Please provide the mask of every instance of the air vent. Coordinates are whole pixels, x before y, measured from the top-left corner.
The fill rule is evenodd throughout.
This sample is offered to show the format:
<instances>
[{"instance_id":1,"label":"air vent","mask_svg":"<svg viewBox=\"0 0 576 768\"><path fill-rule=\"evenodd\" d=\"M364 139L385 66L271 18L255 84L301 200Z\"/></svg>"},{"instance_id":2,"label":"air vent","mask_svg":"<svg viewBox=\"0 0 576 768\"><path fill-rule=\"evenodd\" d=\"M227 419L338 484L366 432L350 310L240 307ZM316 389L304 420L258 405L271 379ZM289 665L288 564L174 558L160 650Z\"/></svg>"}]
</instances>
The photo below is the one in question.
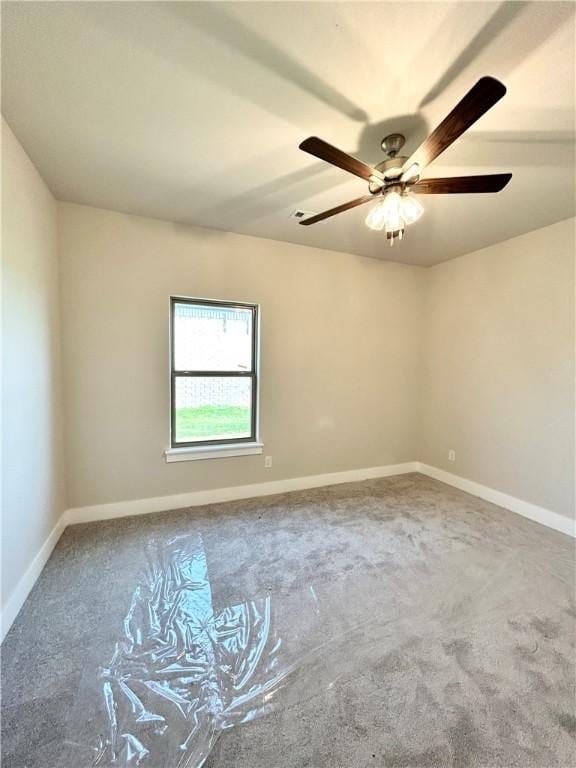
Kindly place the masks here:
<instances>
[{"instance_id":1,"label":"air vent","mask_svg":"<svg viewBox=\"0 0 576 768\"><path fill-rule=\"evenodd\" d=\"M314 212L297 209L291 214L291 218L297 219L298 220L310 217L311 216L315 215L315 213Z\"/></svg>"}]
</instances>

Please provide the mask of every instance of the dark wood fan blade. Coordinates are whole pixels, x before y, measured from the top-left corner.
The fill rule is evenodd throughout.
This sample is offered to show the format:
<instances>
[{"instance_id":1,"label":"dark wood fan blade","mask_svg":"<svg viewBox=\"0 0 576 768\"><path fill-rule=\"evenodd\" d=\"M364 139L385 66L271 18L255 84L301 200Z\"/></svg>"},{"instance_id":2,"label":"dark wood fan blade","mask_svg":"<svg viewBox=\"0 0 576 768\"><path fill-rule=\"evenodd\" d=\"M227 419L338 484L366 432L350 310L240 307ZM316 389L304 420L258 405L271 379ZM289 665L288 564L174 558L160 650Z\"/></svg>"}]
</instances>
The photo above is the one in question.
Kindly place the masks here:
<instances>
[{"instance_id":1,"label":"dark wood fan blade","mask_svg":"<svg viewBox=\"0 0 576 768\"><path fill-rule=\"evenodd\" d=\"M410 191L419 194L441 194L464 193L488 193L497 192L504 188L512 177L512 173L456 177L424 179L409 187Z\"/></svg>"},{"instance_id":2,"label":"dark wood fan blade","mask_svg":"<svg viewBox=\"0 0 576 768\"><path fill-rule=\"evenodd\" d=\"M383 178L382 174L378 171L359 160L347 154L317 137L309 137L300 144L299 148L308 153L320 159L368 181L370 177Z\"/></svg>"},{"instance_id":3,"label":"dark wood fan blade","mask_svg":"<svg viewBox=\"0 0 576 768\"><path fill-rule=\"evenodd\" d=\"M375 199L375 196L371 195L367 195L353 200L303 220L299 221L299 224L307 226L335 215Z\"/></svg>"},{"instance_id":4,"label":"dark wood fan blade","mask_svg":"<svg viewBox=\"0 0 576 768\"><path fill-rule=\"evenodd\" d=\"M420 171L435 159L463 133L503 97L506 92L506 88L500 81L488 76L480 79L448 115L428 137L404 165L405 170L415 163L418 164Z\"/></svg>"}]
</instances>

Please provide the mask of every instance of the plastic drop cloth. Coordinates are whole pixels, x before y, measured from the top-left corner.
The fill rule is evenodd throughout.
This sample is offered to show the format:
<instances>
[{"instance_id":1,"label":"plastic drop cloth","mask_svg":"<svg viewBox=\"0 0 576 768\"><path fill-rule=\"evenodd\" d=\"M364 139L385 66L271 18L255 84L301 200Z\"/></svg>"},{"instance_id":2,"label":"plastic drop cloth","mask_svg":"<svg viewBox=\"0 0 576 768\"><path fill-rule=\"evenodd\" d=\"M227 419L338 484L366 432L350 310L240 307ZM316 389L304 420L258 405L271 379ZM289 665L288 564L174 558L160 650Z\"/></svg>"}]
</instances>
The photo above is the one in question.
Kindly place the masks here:
<instances>
[{"instance_id":1,"label":"plastic drop cloth","mask_svg":"<svg viewBox=\"0 0 576 768\"><path fill-rule=\"evenodd\" d=\"M161 768L202 768L218 736L226 729L272 711L272 707L299 705L338 684L346 684L363 676L371 695L380 696L380 689L371 682L371 673L387 654L399 653L413 665L433 666L442 655L440 643L446 632L484 638L483 648L497 668L499 643L492 648L489 638L510 632L508 618L528 616L534 595L560 605L570 587L554 555L533 565L531 538L511 553L503 550L496 566L492 552L477 552L472 561L468 549L445 551L436 569L417 559L382 569L373 567L347 578L306 583L282 593L236 603L215 612L202 536L192 534L165 540L153 540L148 544L145 570L134 591L111 659L98 670L87 667L70 719L69 737L60 765L88 768L94 766ZM420 710L409 702L393 718L397 730L417 739ZM390 674L387 679L391 702L404 700L404 682ZM435 709L439 730L442 726L441 710Z\"/></svg>"},{"instance_id":2,"label":"plastic drop cloth","mask_svg":"<svg viewBox=\"0 0 576 768\"><path fill-rule=\"evenodd\" d=\"M171 768L198 767L202 765L220 731L250 719L267 710L267 693L280 683L282 676L278 661L279 643L274 641L271 631L271 598L267 597L231 606L216 614L213 609L205 552L200 535L185 535L165 541L154 541L148 546L145 572L134 592L124 623L123 633L108 664L99 670L97 685L103 704L97 711L106 714L94 723L99 730L92 746L69 741L67 747L83 765L104 766L166 765ZM86 686L84 698L99 693Z\"/></svg>"}]
</instances>

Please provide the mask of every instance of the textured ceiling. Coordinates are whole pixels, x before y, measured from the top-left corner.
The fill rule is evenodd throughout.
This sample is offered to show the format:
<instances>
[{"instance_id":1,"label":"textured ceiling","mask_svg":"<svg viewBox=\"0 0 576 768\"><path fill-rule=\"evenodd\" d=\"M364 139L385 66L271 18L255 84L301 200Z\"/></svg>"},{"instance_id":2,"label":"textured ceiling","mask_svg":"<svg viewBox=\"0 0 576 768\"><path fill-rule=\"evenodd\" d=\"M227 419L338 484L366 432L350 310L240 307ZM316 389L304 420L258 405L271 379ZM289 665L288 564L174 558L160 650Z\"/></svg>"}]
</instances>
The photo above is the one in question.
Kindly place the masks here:
<instances>
[{"instance_id":1,"label":"textured ceiling","mask_svg":"<svg viewBox=\"0 0 576 768\"><path fill-rule=\"evenodd\" d=\"M2 4L3 113L57 198L121 211L410 263L433 264L574 215L574 3L217 2L10 2ZM364 226L367 205L311 227L302 227L289 216L297 208L317 212L365 193L366 184L297 150L300 140L313 133L373 164L383 159L379 140L389 132L404 132L409 154L478 79L487 73L505 82L509 92L489 113L428 168L427 176L512 171L515 177L499 195L424 196L424 217L407 230L405 241L389 248L383 235Z\"/></svg>"}]
</instances>

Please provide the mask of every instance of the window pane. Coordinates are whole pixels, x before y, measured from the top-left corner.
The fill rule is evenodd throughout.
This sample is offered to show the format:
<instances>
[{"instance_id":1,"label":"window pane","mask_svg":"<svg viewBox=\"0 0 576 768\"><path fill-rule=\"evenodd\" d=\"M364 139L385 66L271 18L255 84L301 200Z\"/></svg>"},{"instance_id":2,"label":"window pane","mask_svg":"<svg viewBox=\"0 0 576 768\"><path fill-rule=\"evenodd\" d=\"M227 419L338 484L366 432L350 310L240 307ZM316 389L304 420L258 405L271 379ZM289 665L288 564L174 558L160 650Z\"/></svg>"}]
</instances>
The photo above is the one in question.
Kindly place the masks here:
<instances>
[{"instance_id":1,"label":"window pane","mask_svg":"<svg viewBox=\"0 0 576 768\"><path fill-rule=\"evenodd\" d=\"M175 370L214 371L250 371L252 367L252 311L248 309L241 309L196 304L174 303L174 348Z\"/></svg>"},{"instance_id":2,"label":"window pane","mask_svg":"<svg viewBox=\"0 0 576 768\"><path fill-rule=\"evenodd\" d=\"M217 439L233 439L251 437L251 404L252 381L250 377L220 377L175 377L175 442L207 441Z\"/></svg>"}]
</instances>

